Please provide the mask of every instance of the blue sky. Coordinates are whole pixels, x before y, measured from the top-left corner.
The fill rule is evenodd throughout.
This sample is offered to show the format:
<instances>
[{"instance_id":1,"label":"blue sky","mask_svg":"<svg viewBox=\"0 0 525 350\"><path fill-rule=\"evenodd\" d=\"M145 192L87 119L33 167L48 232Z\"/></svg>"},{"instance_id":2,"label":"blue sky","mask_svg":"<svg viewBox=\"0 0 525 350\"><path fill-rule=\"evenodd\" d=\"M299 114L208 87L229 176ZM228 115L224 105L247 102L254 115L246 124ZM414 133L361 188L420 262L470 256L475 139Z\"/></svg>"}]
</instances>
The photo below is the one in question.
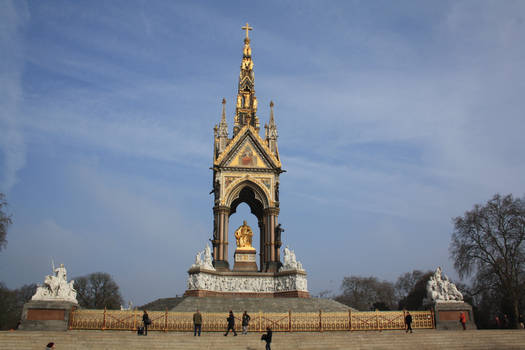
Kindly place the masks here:
<instances>
[{"instance_id":1,"label":"blue sky","mask_svg":"<svg viewBox=\"0 0 525 350\"><path fill-rule=\"evenodd\" d=\"M111 274L120 286L124 297L138 305L158 298L183 294L195 252L203 249L212 232L211 170L214 125L220 121L221 99L227 98L227 115L231 133L242 46L242 24L250 22L260 123L268 122L270 100L274 100L280 153L284 169L280 185L281 213L285 244L293 248L309 274L309 288L312 295L327 289L337 293L344 275L373 275L393 282L403 272L443 266L445 272L456 278L448 252L453 218L498 193L522 196L525 170L525 3L521 1L308 1L221 2L127 1L1 1L0 11L0 191L6 193L14 223L9 229L7 249L0 252L0 279L11 288L43 281L52 260L65 263L71 278L102 270ZM257 221L244 204L230 219L234 229L245 219L254 228Z\"/></svg>"}]
</instances>

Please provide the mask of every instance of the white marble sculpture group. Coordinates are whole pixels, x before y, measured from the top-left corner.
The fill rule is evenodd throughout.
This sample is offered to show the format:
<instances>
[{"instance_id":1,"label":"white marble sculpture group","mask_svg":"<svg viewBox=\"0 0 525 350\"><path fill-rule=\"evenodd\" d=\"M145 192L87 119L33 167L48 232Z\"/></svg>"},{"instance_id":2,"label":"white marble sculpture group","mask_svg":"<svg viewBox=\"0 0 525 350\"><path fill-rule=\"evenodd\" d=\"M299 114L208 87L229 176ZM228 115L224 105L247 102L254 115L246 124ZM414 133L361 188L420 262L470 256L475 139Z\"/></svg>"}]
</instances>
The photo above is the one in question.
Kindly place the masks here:
<instances>
[{"instance_id":1,"label":"white marble sculpture group","mask_svg":"<svg viewBox=\"0 0 525 350\"><path fill-rule=\"evenodd\" d=\"M284 271L295 270L304 271L304 270L301 263L296 259L295 252L292 250L290 250L287 245L284 249L283 260L283 266L278 270L280 271Z\"/></svg>"},{"instance_id":2,"label":"white marble sculpture group","mask_svg":"<svg viewBox=\"0 0 525 350\"><path fill-rule=\"evenodd\" d=\"M74 288L74 281L67 282L67 271L63 264L58 267L53 269L54 275L47 275L42 286L38 286L35 294L33 295L32 300L37 301L66 301L74 303L78 303L76 297L77 293Z\"/></svg>"},{"instance_id":3,"label":"white marble sculpture group","mask_svg":"<svg viewBox=\"0 0 525 350\"><path fill-rule=\"evenodd\" d=\"M199 267L205 269L215 271L215 269L212 262L211 250L208 244L207 244L204 250L197 253L195 258L195 262L191 267L191 268L195 268Z\"/></svg>"},{"instance_id":4,"label":"white marble sculpture group","mask_svg":"<svg viewBox=\"0 0 525 350\"><path fill-rule=\"evenodd\" d=\"M433 276L431 276L427 284L427 301L436 303L451 302L463 302L463 297L462 293L458 290L454 283L450 282L448 276L442 274L442 270L439 266L435 272Z\"/></svg>"}]
</instances>

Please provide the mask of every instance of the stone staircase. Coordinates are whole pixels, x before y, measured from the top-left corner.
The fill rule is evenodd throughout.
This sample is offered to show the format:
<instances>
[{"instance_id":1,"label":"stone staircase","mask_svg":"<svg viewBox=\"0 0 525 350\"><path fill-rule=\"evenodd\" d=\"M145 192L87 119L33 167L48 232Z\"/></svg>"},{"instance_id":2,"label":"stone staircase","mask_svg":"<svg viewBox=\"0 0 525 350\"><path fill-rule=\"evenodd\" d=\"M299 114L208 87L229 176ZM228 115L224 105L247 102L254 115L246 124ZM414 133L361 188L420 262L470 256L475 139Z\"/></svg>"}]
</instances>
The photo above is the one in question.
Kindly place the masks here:
<instances>
[{"instance_id":1,"label":"stone staircase","mask_svg":"<svg viewBox=\"0 0 525 350\"><path fill-rule=\"evenodd\" d=\"M203 312L222 312L226 313L232 309L236 314L245 310L249 313L264 312L288 312L289 309L293 312L317 312L322 309L325 312L347 312L351 308L334 300L319 298L264 298L242 297L187 297L174 307L171 311L182 312L195 312L196 308Z\"/></svg>"},{"instance_id":2,"label":"stone staircase","mask_svg":"<svg viewBox=\"0 0 525 350\"><path fill-rule=\"evenodd\" d=\"M312 333L274 333L272 345L272 350L289 349L313 350L348 349L445 349L449 350L460 349L525 349L525 330L440 331L432 330L421 330L408 335L404 331L336 332ZM139 349L174 349L197 350L208 349L213 350L232 349L247 350L264 349L264 342L260 341L261 333L224 337L221 333L203 333L201 337L195 337L190 333L176 333L152 332L146 337L127 331L79 331L57 332L34 332L15 331L11 332L0 332L0 349L32 349L43 350L48 342L55 341L57 350L98 349L124 350Z\"/></svg>"}]
</instances>

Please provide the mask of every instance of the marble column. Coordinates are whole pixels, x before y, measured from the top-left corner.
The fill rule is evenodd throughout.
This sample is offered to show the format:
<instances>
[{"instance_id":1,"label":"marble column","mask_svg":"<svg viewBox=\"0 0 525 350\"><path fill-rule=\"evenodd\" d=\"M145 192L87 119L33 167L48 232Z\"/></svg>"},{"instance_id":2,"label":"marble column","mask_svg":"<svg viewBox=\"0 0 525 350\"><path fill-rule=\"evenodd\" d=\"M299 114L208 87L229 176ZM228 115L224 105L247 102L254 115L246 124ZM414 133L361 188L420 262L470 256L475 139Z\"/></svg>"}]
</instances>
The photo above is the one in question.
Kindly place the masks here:
<instances>
[{"instance_id":1,"label":"marble column","mask_svg":"<svg viewBox=\"0 0 525 350\"><path fill-rule=\"evenodd\" d=\"M220 269L229 269L228 256L228 225L230 208L226 206L214 206L214 211L218 225L218 242L216 250L218 254L215 258L215 268Z\"/></svg>"}]
</instances>

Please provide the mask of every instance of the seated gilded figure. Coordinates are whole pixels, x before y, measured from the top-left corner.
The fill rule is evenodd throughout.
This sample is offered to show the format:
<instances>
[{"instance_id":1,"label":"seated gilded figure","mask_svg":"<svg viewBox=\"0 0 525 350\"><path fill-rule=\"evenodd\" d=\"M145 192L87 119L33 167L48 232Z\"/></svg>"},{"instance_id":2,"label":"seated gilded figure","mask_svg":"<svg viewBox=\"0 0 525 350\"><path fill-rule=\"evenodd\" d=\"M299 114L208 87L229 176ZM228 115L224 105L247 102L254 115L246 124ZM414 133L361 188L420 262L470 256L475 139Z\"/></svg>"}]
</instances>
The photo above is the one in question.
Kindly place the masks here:
<instances>
[{"instance_id":1,"label":"seated gilded figure","mask_svg":"<svg viewBox=\"0 0 525 350\"><path fill-rule=\"evenodd\" d=\"M242 226L241 226L235 231L235 235L237 246L238 249L249 250L253 250L256 249L252 247L252 241L253 233L251 229L247 224L245 220Z\"/></svg>"}]
</instances>

